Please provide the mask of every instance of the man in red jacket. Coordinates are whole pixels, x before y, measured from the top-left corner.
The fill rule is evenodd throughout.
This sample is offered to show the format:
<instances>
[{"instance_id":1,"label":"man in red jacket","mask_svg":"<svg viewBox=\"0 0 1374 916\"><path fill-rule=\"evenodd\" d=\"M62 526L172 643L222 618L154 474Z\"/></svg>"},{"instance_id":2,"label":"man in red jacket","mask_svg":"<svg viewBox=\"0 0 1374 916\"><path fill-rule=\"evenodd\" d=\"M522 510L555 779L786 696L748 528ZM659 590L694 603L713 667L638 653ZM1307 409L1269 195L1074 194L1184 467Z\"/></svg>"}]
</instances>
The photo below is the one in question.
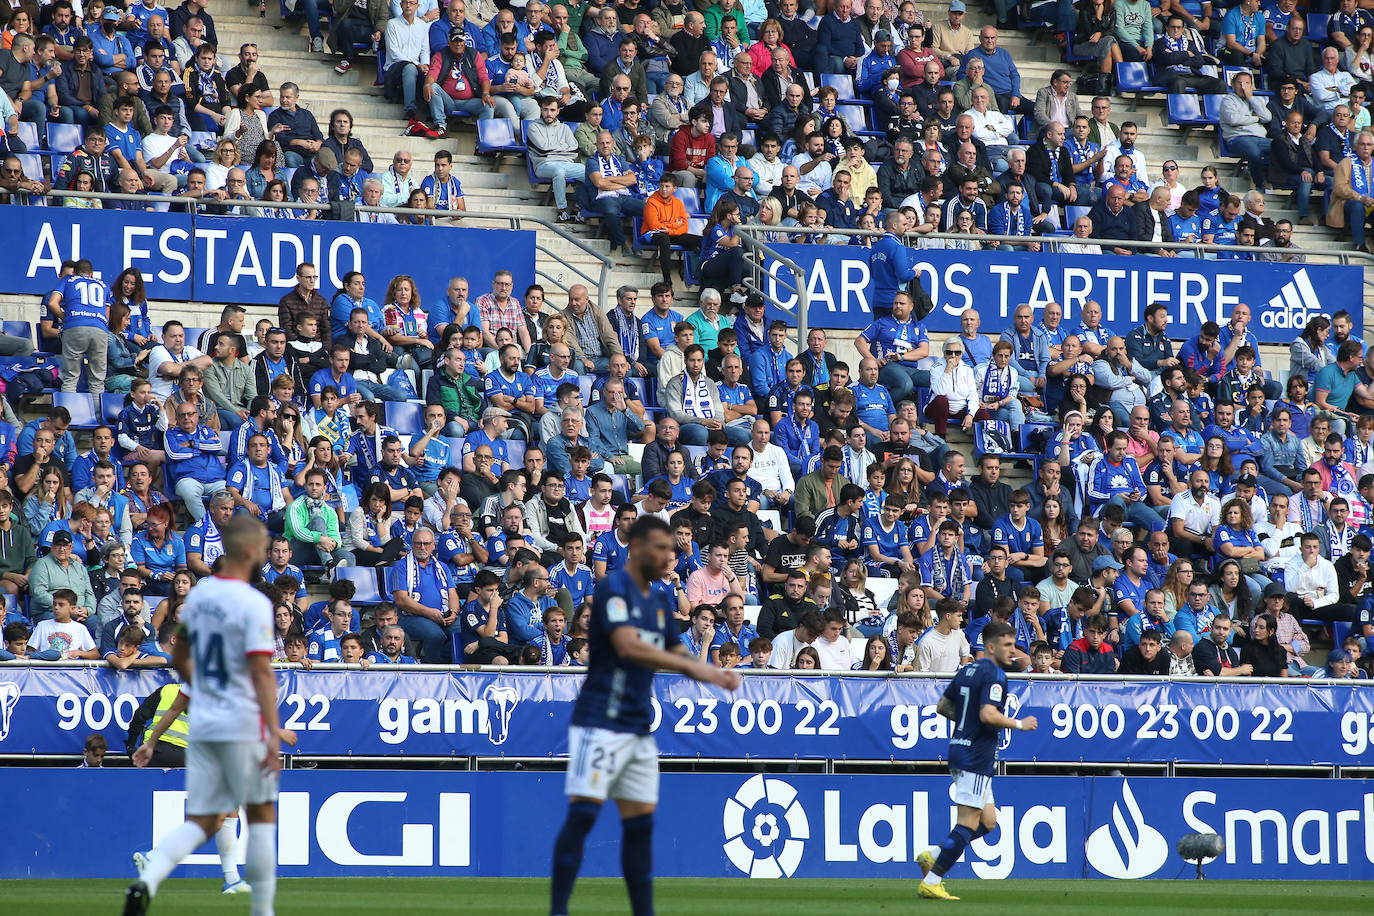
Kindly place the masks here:
<instances>
[{"instance_id":1,"label":"man in red jacket","mask_svg":"<svg viewBox=\"0 0 1374 916\"><path fill-rule=\"evenodd\" d=\"M705 182L705 168L707 163L716 153L716 141L711 132L712 122L709 113L699 111L693 115L689 124L678 129L670 139L668 171L674 174L680 187L696 187Z\"/></svg>"},{"instance_id":2,"label":"man in red jacket","mask_svg":"<svg viewBox=\"0 0 1374 916\"><path fill-rule=\"evenodd\" d=\"M1084 627L1084 636L1072 642L1064 653L1061 663L1061 671L1065 673L1104 674L1112 674L1116 672L1117 660L1112 646L1104 641L1108 628L1108 622L1103 615L1098 614L1089 618Z\"/></svg>"}]
</instances>

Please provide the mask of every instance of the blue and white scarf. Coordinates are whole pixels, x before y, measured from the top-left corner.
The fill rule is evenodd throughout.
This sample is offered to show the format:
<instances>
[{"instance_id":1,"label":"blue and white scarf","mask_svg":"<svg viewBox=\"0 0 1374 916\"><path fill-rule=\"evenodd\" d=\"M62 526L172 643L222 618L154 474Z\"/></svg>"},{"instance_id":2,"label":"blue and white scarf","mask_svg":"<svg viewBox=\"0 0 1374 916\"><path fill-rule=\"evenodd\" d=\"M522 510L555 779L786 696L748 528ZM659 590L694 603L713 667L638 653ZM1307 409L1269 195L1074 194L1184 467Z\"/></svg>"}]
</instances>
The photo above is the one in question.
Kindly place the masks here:
<instances>
[{"instance_id":1,"label":"blue and white scarf","mask_svg":"<svg viewBox=\"0 0 1374 916\"><path fill-rule=\"evenodd\" d=\"M687 416L710 419L715 417L708 386L716 384L703 374L697 381L692 381L688 373L683 372L683 387L682 410Z\"/></svg>"},{"instance_id":2,"label":"blue and white scarf","mask_svg":"<svg viewBox=\"0 0 1374 916\"><path fill-rule=\"evenodd\" d=\"M446 617L449 613L449 593L450 585L448 572L445 564L432 557L429 568L435 569L437 586L439 590L440 608L442 615ZM421 591L419 586L420 566L414 554L410 552L404 560L404 566L407 590L417 602L421 600Z\"/></svg>"}]
</instances>

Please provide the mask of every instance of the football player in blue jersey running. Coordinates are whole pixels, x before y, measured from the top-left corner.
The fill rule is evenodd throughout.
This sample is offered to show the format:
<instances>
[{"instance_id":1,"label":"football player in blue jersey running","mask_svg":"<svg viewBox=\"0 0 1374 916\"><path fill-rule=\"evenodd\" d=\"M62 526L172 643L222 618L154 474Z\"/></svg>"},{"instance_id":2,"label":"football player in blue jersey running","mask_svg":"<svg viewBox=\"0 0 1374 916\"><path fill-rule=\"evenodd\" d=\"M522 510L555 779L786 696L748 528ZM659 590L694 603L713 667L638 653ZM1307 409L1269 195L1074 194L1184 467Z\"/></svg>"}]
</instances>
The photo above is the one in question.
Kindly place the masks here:
<instances>
[{"instance_id":1,"label":"football player in blue jersey running","mask_svg":"<svg viewBox=\"0 0 1374 916\"><path fill-rule=\"evenodd\" d=\"M673 564L672 530L659 518L645 516L630 528L627 562L596 582L589 630L590 660L584 684L574 707L569 735L570 752L566 788L570 807L553 849L551 916L567 916L570 897L582 861L585 838L592 829L606 797L616 799L622 821L622 864L633 915L649 916L653 913L652 864L653 813L658 799L657 748L651 733L653 671L665 668L733 691L740 683L740 675L684 656L670 600L649 586L664 576Z\"/></svg>"},{"instance_id":2,"label":"football player in blue jersey running","mask_svg":"<svg viewBox=\"0 0 1374 916\"><path fill-rule=\"evenodd\" d=\"M991 786L1001 729L1036 730L1038 721L1032 715L1016 720L1004 714L1008 682L1003 670L1010 665L1015 636L1012 626L995 620L984 627L981 638L987 657L959 668L937 705L937 713L955 722L949 748L949 767L954 786L953 797L957 807L957 822L944 842L917 855L924 877L918 888L918 896L930 899L957 900L942 883L943 876L957 862L970 842L991 832L996 827L996 810Z\"/></svg>"}]
</instances>

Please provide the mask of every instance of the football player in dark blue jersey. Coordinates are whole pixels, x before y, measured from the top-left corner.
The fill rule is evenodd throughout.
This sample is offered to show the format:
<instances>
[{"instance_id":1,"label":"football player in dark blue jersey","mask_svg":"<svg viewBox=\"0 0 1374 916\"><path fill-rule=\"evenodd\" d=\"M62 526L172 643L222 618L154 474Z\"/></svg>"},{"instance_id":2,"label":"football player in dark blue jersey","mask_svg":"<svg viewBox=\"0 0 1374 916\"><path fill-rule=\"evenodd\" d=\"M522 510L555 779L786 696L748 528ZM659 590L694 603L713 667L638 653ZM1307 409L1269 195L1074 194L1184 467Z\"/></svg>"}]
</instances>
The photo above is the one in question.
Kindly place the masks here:
<instances>
[{"instance_id":1,"label":"football player in dark blue jersey","mask_svg":"<svg viewBox=\"0 0 1374 916\"><path fill-rule=\"evenodd\" d=\"M583 856L584 843L607 796L616 800L622 820L622 864L633 915L647 916L653 912L652 873L652 828L658 793L657 747L651 734L653 671L665 668L733 691L741 680L737 673L688 658L683 654L670 600L649 586L670 571L674 555L671 528L659 518L645 516L630 527L627 559L622 567L599 579L594 590L589 630L590 658L586 678L573 710L566 791L570 801L567 816L553 848L551 916L565 916Z\"/></svg>"},{"instance_id":2,"label":"football player in dark blue jersey","mask_svg":"<svg viewBox=\"0 0 1374 916\"><path fill-rule=\"evenodd\" d=\"M1012 626L995 620L985 626L981 634L987 657L960 668L946 689L937 706L937 713L955 722L950 742L949 761L958 821L944 842L920 854L917 859L924 875L917 892L921 898L957 900L942 884L943 875L959 860L968 844L992 831L996 825L996 810L991 786L1001 729L1036 730L1038 721L1032 715L1017 720L1004 714L1008 682L1003 670L1010 665L1016 637Z\"/></svg>"}]
</instances>

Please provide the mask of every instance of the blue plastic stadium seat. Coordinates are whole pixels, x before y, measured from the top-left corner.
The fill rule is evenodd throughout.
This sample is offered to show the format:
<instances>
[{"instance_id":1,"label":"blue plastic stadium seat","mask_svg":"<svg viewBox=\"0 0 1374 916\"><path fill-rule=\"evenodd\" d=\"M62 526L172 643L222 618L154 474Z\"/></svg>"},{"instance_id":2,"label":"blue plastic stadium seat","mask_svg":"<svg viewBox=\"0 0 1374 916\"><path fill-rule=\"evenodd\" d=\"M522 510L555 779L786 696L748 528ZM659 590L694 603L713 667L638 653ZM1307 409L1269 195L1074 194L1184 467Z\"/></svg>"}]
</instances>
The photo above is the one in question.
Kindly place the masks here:
<instances>
[{"instance_id":1,"label":"blue plastic stadium seat","mask_svg":"<svg viewBox=\"0 0 1374 916\"><path fill-rule=\"evenodd\" d=\"M1207 126L1217 122L1209 119L1204 107L1204 100L1209 97L1190 94L1169 94L1167 98L1167 121L1170 125L1185 127Z\"/></svg>"},{"instance_id":2,"label":"blue plastic stadium seat","mask_svg":"<svg viewBox=\"0 0 1374 916\"><path fill-rule=\"evenodd\" d=\"M697 188L691 188L679 187L674 194L682 201L689 216L706 212L702 208L702 199Z\"/></svg>"},{"instance_id":3,"label":"blue plastic stadium seat","mask_svg":"<svg viewBox=\"0 0 1374 916\"><path fill-rule=\"evenodd\" d=\"M820 85L833 87L838 92L838 101L853 101L860 104L872 104L856 96L853 78L847 74L821 74L820 79Z\"/></svg>"},{"instance_id":4,"label":"blue plastic stadium seat","mask_svg":"<svg viewBox=\"0 0 1374 916\"><path fill-rule=\"evenodd\" d=\"M1324 44L1328 37L1329 15L1314 13L1308 13L1306 17L1307 39L1319 45Z\"/></svg>"},{"instance_id":5,"label":"blue plastic stadium seat","mask_svg":"<svg viewBox=\"0 0 1374 916\"><path fill-rule=\"evenodd\" d=\"M60 406L66 408L71 416L70 427L77 429L93 429L102 424L102 418L98 415L96 399L91 394L77 393L65 393L58 390L51 393L53 407Z\"/></svg>"},{"instance_id":6,"label":"blue plastic stadium seat","mask_svg":"<svg viewBox=\"0 0 1374 916\"><path fill-rule=\"evenodd\" d=\"M855 133L868 132L868 125L865 108L854 102L837 105L837 111L848 126L849 130Z\"/></svg>"},{"instance_id":7,"label":"blue plastic stadium seat","mask_svg":"<svg viewBox=\"0 0 1374 916\"><path fill-rule=\"evenodd\" d=\"M55 123L48 125L48 150L59 153L70 153L82 144L82 126L73 124L61 124Z\"/></svg>"},{"instance_id":8,"label":"blue plastic stadium seat","mask_svg":"<svg viewBox=\"0 0 1374 916\"><path fill-rule=\"evenodd\" d=\"M509 122L502 117L476 121L477 131L476 152L480 154L491 154L505 152L525 152L525 147L521 138L517 137Z\"/></svg>"},{"instance_id":9,"label":"blue plastic stadium seat","mask_svg":"<svg viewBox=\"0 0 1374 916\"><path fill-rule=\"evenodd\" d=\"M113 424L117 419L125 404L125 394L117 392L107 392L101 394L101 419L106 424Z\"/></svg>"},{"instance_id":10,"label":"blue plastic stadium seat","mask_svg":"<svg viewBox=\"0 0 1374 916\"><path fill-rule=\"evenodd\" d=\"M18 137L25 145L27 149L42 149L36 123L27 121L19 121Z\"/></svg>"},{"instance_id":11,"label":"blue plastic stadium seat","mask_svg":"<svg viewBox=\"0 0 1374 916\"><path fill-rule=\"evenodd\" d=\"M1208 94L1202 96L1203 111L1204 123L1214 126L1219 126L1219 110L1220 104L1225 95L1222 94Z\"/></svg>"},{"instance_id":12,"label":"blue plastic stadium seat","mask_svg":"<svg viewBox=\"0 0 1374 916\"><path fill-rule=\"evenodd\" d=\"M506 440L507 451L510 461L510 466L517 469L523 467L523 462L527 444L524 440Z\"/></svg>"},{"instance_id":13,"label":"blue plastic stadium seat","mask_svg":"<svg viewBox=\"0 0 1374 916\"><path fill-rule=\"evenodd\" d=\"M378 571L372 567L342 566L334 568L334 581L350 580L355 584L356 590L355 595L352 600L353 604L368 605L379 604L386 600L383 595L379 586Z\"/></svg>"},{"instance_id":14,"label":"blue plastic stadium seat","mask_svg":"<svg viewBox=\"0 0 1374 916\"><path fill-rule=\"evenodd\" d=\"M407 401L402 402L384 402L385 425L390 426L403 436L410 436L423 434L423 420L424 404Z\"/></svg>"},{"instance_id":15,"label":"blue plastic stadium seat","mask_svg":"<svg viewBox=\"0 0 1374 916\"><path fill-rule=\"evenodd\" d=\"M18 155L25 177L36 181L47 181L43 165L43 156L32 153L18 154ZM19 122L23 124L28 122Z\"/></svg>"},{"instance_id":16,"label":"blue plastic stadium seat","mask_svg":"<svg viewBox=\"0 0 1374 916\"><path fill-rule=\"evenodd\" d=\"M0 329L5 335L13 337L18 337L32 343L34 339L33 325L29 322L25 321L14 321L6 320L0 325Z\"/></svg>"},{"instance_id":17,"label":"blue plastic stadium seat","mask_svg":"<svg viewBox=\"0 0 1374 916\"><path fill-rule=\"evenodd\" d=\"M1115 65L1117 92L1152 93L1159 93L1165 91L1164 87L1155 84L1152 80L1147 64L1140 62L1122 62Z\"/></svg>"}]
</instances>

